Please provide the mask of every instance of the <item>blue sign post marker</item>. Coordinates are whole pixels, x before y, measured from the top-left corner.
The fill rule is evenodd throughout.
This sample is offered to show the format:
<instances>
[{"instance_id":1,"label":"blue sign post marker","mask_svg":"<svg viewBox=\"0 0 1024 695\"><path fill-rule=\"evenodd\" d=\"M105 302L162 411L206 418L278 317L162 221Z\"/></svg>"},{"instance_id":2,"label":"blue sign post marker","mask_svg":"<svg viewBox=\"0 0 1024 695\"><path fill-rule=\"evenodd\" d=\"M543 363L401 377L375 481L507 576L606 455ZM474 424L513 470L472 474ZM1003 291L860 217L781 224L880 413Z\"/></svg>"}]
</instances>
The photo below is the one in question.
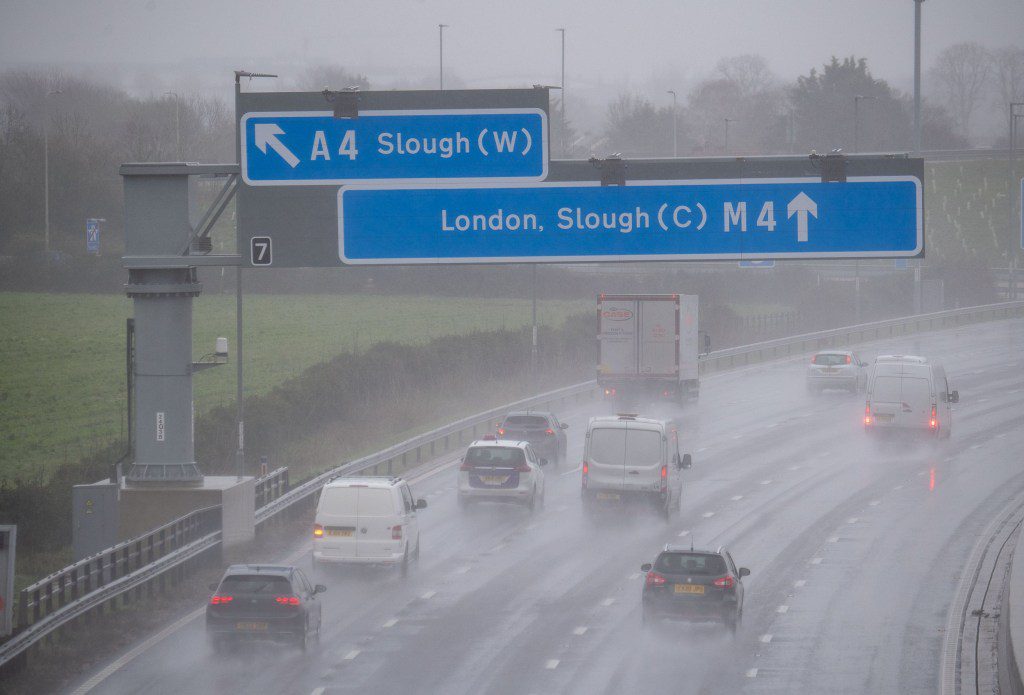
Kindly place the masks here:
<instances>
[{"instance_id":1,"label":"blue sign post marker","mask_svg":"<svg viewBox=\"0 0 1024 695\"><path fill-rule=\"evenodd\" d=\"M822 183L819 179L783 179L632 182L625 186L604 186L594 183L541 183L499 187L422 186L418 187L358 186L339 189L339 261L348 264L406 264L674 260L716 260L867 257L913 257L923 249L923 213L920 181L912 176L849 178L847 182Z\"/></svg>"},{"instance_id":2,"label":"blue sign post marker","mask_svg":"<svg viewBox=\"0 0 1024 695\"><path fill-rule=\"evenodd\" d=\"M86 221L86 249L87 253L100 254L100 219L88 218Z\"/></svg>"},{"instance_id":3,"label":"blue sign post marker","mask_svg":"<svg viewBox=\"0 0 1024 695\"><path fill-rule=\"evenodd\" d=\"M250 112L241 118L241 170L243 179L249 186L340 185L358 182L417 183L428 179L434 182L484 183L544 180L548 172L548 122L543 109L500 109L393 111L363 111L355 118L335 118L332 111Z\"/></svg>"}]
</instances>

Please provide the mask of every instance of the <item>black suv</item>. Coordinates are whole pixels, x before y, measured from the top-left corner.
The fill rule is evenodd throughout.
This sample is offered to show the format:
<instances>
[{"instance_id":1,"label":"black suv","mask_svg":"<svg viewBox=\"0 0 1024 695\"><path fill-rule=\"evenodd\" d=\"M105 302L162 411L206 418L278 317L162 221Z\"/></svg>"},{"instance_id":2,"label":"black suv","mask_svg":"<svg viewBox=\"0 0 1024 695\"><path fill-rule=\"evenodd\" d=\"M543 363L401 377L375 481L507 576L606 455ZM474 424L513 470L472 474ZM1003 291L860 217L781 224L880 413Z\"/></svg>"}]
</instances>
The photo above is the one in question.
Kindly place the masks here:
<instances>
[{"instance_id":1,"label":"black suv","mask_svg":"<svg viewBox=\"0 0 1024 695\"><path fill-rule=\"evenodd\" d=\"M545 458L556 467L565 461L567 448L567 439L564 430L568 428L568 424L560 423L554 413L541 411L514 411L508 413L497 429L497 437L502 440L525 441L529 443L540 457Z\"/></svg>"},{"instance_id":2,"label":"black suv","mask_svg":"<svg viewBox=\"0 0 1024 695\"><path fill-rule=\"evenodd\" d=\"M300 569L290 566L247 565L231 565L220 582L210 586L215 591L206 608L206 630L215 651L220 651L230 642L241 640L268 640L289 641L304 650L310 638L319 639L321 623L321 606L315 595L327 590L323 585L312 585Z\"/></svg>"},{"instance_id":3,"label":"black suv","mask_svg":"<svg viewBox=\"0 0 1024 695\"><path fill-rule=\"evenodd\" d=\"M741 620L744 592L741 578L751 573L746 567L737 568L729 552L723 547L715 551L676 547L667 545L654 562L643 564L640 569L646 573L642 598L644 622L662 618L697 621L722 621L734 634Z\"/></svg>"}]
</instances>

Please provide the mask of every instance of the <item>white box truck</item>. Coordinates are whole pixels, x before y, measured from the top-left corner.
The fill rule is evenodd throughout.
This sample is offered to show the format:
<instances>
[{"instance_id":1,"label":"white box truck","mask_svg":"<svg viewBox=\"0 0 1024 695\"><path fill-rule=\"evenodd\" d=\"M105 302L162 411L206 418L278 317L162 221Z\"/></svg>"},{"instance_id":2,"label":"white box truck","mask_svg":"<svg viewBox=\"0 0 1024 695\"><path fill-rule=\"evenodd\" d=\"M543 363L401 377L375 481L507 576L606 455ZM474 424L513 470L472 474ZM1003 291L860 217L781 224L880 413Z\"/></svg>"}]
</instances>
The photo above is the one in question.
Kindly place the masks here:
<instances>
[{"instance_id":1,"label":"white box truck","mask_svg":"<svg viewBox=\"0 0 1024 695\"><path fill-rule=\"evenodd\" d=\"M606 398L628 405L657 400L683 401L697 398L699 393L698 357L700 353L698 323L698 297L694 295L619 295L603 294L598 296L598 334L599 356L597 380Z\"/></svg>"}]
</instances>

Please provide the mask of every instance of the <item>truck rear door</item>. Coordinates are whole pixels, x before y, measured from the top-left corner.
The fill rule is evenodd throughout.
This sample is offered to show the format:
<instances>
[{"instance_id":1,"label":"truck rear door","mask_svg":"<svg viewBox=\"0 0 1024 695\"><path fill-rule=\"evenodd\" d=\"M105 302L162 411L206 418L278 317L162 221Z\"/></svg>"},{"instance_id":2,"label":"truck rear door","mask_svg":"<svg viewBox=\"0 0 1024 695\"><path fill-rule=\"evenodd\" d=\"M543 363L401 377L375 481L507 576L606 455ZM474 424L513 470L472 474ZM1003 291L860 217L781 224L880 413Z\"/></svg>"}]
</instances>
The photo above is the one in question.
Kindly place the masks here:
<instances>
[{"instance_id":1,"label":"truck rear door","mask_svg":"<svg viewBox=\"0 0 1024 695\"><path fill-rule=\"evenodd\" d=\"M600 376L634 376L637 372L637 302L633 300L602 299L598 303L600 359L598 370Z\"/></svg>"},{"instance_id":2,"label":"truck rear door","mask_svg":"<svg viewBox=\"0 0 1024 695\"><path fill-rule=\"evenodd\" d=\"M639 360L639 374L647 376L657 376L678 377L678 361L679 315L678 298L639 300L640 341Z\"/></svg>"}]
</instances>

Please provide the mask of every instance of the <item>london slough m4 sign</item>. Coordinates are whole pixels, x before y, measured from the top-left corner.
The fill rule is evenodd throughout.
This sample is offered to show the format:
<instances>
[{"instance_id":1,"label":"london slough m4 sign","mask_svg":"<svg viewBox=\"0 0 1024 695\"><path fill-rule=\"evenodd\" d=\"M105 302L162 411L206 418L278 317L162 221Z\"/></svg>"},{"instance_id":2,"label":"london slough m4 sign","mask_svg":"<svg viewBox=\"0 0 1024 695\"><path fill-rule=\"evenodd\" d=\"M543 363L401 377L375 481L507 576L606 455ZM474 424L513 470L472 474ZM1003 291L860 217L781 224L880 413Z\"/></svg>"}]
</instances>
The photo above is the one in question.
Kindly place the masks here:
<instances>
[{"instance_id":1,"label":"london slough m4 sign","mask_svg":"<svg viewBox=\"0 0 1024 695\"><path fill-rule=\"evenodd\" d=\"M397 264L713 260L778 258L913 257L923 249L923 214L920 179L912 176L850 177L846 182L821 183L820 178L677 181L635 181L623 186L602 186L595 182L530 183L501 186L355 186L338 191L339 261L346 264Z\"/></svg>"}]
</instances>

